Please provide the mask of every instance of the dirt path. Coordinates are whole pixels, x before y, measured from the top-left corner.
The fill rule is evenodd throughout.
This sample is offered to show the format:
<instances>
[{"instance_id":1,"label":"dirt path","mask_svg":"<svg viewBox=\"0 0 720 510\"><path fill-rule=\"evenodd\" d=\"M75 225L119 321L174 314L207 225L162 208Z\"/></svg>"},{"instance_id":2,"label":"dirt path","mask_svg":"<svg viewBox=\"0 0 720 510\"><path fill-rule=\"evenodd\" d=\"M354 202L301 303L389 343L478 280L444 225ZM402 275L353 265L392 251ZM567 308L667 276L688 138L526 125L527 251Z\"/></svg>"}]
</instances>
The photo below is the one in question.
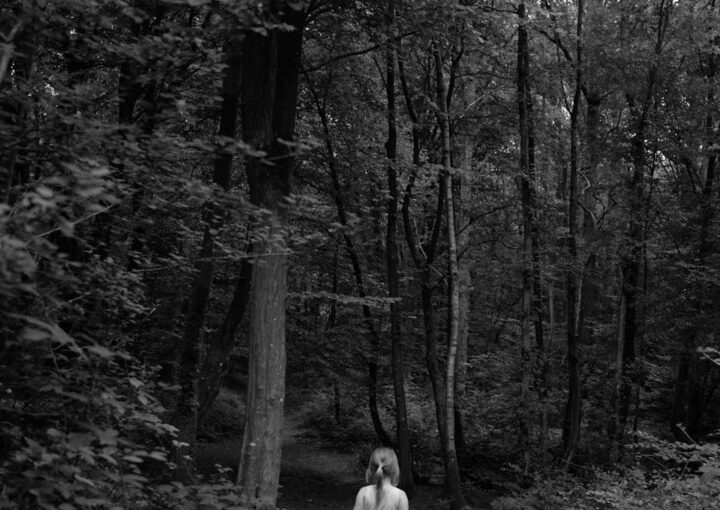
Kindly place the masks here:
<instances>
[{"instance_id":1,"label":"dirt path","mask_svg":"<svg viewBox=\"0 0 720 510\"><path fill-rule=\"evenodd\" d=\"M363 472L356 455L316 447L302 438L292 417L288 417L286 424L282 452L280 484L278 507L284 510L338 510L344 508L352 508L356 492L363 484ZM211 443L202 443L198 444L197 461L198 468L203 475L213 472L215 465L236 470L239 460L241 444L240 438Z\"/></svg>"},{"instance_id":2,"label":"dirt path","mask_svg":"<svg viewBox=\"0 0 720 510\"><path fill-rule=\"evenodd\" d=\"M357 490L364 485L364 467L358 457L353 453L342 452L318 447L302 438L296 423L291 416L287 419L283 444L278 508L284 510L335 510L352 509ZM203 473L211 473L215 464L235 470L238 466L241 443L239 439L210 443L202 443L198 445L197 461L198 469ZM414 510L431 510L444 508L439 496L439 489L434 487L420 487L410 506Z\"/></svg>"}]
</instances>

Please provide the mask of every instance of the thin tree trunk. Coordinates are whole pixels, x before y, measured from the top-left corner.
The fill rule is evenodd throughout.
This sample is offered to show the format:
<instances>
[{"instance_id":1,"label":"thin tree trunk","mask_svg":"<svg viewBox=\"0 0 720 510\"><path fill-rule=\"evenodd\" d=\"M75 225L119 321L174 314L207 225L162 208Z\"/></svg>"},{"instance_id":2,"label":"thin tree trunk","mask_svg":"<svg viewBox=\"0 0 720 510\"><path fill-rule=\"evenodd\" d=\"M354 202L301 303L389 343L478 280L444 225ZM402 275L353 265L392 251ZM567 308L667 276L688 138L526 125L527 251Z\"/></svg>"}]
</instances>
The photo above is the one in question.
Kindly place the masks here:
<instances>
[{"instance_id":1,"label":"thin tree trunk","mask_svg":"<svg viewBox=\"0 0 720 510\"><path fill-rule=\"evenodd\" d=\"M532 103L529 81L529 52L528 33L525 26L526 14L525 4L521 3L517 10L520 21L518 28L517 71L518 101L518 115L520 138L520 167L519 184L522 204L523 226L523 284L521 312L521 353L520 362L521 380L520 445L523 452L525 471L530 469L530 434L531 414L530 389L533 378L537 390L540 406L541 442L545 456L547 418L544 403L547 397L547 364L545 355L544 322L540 260L540 247L537 204L534 188L535 184L535 139ZM531 316L535 335L536 357L534 365L531 361L532 346L530 324Z\"/></svg>"},{"instance_id":2,"label":"thin tree trunk","mask_svg":"<svg viewBox=\"0 0 720 510\"><path fill-rule=\"evenodd\" d=\"M583 0L578 0L575 87L571 115L571 145L568 203L568 247L569 261L567 271L567 295L566 299L567 313L568 392L568 398L563 427L563 457L566 467L571 463L579 440L581 420L581 398L579 372L579 345L581 308L579 267L580 263L577 242L579 231L578 202L579 136L579 113L583 81L582 72L582 38Z\"/></svg>"},{"instance_id":3,"label":"thin tree trunk","mask_svg":"<svg viewBox=\"0 0 720 510\"><path fill-rule=\"evenodd\" d=\"M615 374L615 382L613 405L613 418L611 427L609 430L609 435L612 441L611 459L617 459L619 452L618 431L621 425L620 408L616 400L621 396L623 382L622 377L623 373L621 368L623 364L624 344L625 341L624 336L625 332L624 328L626 309L624 297L621 293L618 305L618 315L616 339L617 345L616 349Z\"/></svg>"},{"instance_id":4,"label":"thin tree trunk","mask_svg":"<svg viewBox=\"0 0 720 510\"><path fill-rule=\"evenodd\" d=\"M235 333L246 311L249 299L252 268L251 262L247 259L242 259L237 281L231 302L220 329L211 340L208 346L200 369L198 415L198 423L202 423L212 407L213 403L219 392L223 376L227 373L227 361L235 342Z\"/></svg>"},{"instance_id":5,"label":"thin tree trunk","mask_svg":"<svg viewBox=\"0 0 720 510\"><path fill-rule=\"evenodd\" d=\"M649 91L642 105L638 105L634 97L628 94L627 98L630 108L634 135L631 141L631 156L633 164L633 174L628 183L629 223L627 234L628 243L622 256L620 264L622 276L621 292L625 310L623 328L622 363L615 369L620 371L621 387L616 399L618 423L613 440L619 444L619 450L621 456L624 431L629 413L634 375L634 368L638 327L638 317L637 310L640 291L640 277L642 257L642 245L644 241L643 216L645 195L644 186L646 167L646 155L645 132L647 124L647 115L651 98Z\"/></svg>"},{"instance_id":6,"label":"thin tree trunk","mask_svg":"<svg viewBox=\"0 0 720 510\"><path fill-rule=\"evenodd\" d=\"M463 495L455 442L455 383L458 343L460 332L460 295L458 262L451 161L450 125L445 92L443 65L439 44L435 42L433 48L436 76L438 116L441 128L443 177L446 181L445 193L448 251L448 284L449 328L448 349L445 382L445 414L447 439L444 445L446 464L446 472L451 510L459 510L467 507Z\"/></svg>"},{"instance_id":7,"label":"thin tree trunk","mask_svg":"<svg viewBox=\"0 0 720 510\"><path fill-rule=\"evenodd\" d=\"M438 197L429 240L425 245L421 245L410 218L410 208L415 177L421 165L420 155L421 151L419 119L413 105L404 70L402 55L398 60L401 83L409 116L413 124L412 133L414 170L406 186L403 199L402 212L405 235L411 257L419 274L425 343L425 362L434 398L439 439L446 472L446 481L450 479L451 468L446 454L447 430L444 377L441 372L436 340L435 319L435 309L433 299L433 266L436 256L444 209L447 181L442 175L439 176Z\"/></svg>"},{"instance_id":8,"label":"thin tree trunk","mask_svg":"<svg viewBox=\"0 0 720 510\"><path fill-rule=\"evenodd\" d=\"M9 32L2 50L2 58L0 62L0 86L3 73L7 82L3 87L26 87L30 82L36 49L36 43L30 35L32 31L32 23L30 13L24 11L28 7L24 2L15 15L16 23L11 27L2 22L3 28ZM8 204L12 206L20 195L17 188L29 182L31 166L28 160L27 151L20 148L12 148L0 157L0 170L4 165L6 172L0 171L0 197ZM26 103L20 100L10 99L14 97L21 97L25 94L21 94L8 94L4 101L0 102L0 114L6 122L13 125L20 133L25 130L27 112Z\"/></svg>"},{"instance_id":9,"label":"thin tree trunk","mask_svg":"<svg viewBox=\"0 0 720 510\"><path fill-rule=\"evenodd\" d=\"M521 321L521 344L520 357L521 387L519 426L520 432L519 443L524 459L524 471L528 472L530 464L530 430L531 416L530 389L532 372L531 357L530 321L533 286L533 246L532 233L534 221L531 160L530 155L530 93L528 89L529 59L528 36L525 25L526 15L525 4L520 2L517 12L520 19L518 28L517 71L518 101L518 115L520 142L519 181L522 205L523 227L523 259Z\"/></svg>"},{"instance_id":10,"label":"thin tree trunk","mask_svg":"<svg viewBox=\"0 0 720 510\"><path fill-rule=\"evenodd\" d=\"M395 97L395 70L396 50L394 41L389 41L386 50L386 80L388 136L385 146L387 159L387 177L389 196L387 201L386 254L389 296L392 300L390 304L390 333L392 348L392 366L396 413L396 432L401 476L399 485L411 497L415 491L412 469L409 432L404 385L404 369L401 332L399 294L399 265L397 244L398 212L399 195L396 164L397 150L396 110ZM388 0L389 27L394 31L394 1Z\"/></svg>"},{"instance_id":11,"label":"thin tree trunk","mask_svg":"<svg viewBox=\"0 0 720 510\"><path fill-rule=\"evenodd\" d=\"M455 219L456 226L458 277L457 283L459 295L458 312L459 318L458 333L457 366L455 382L455 437L457 450L462 453L465 447L464 429L462 422L462 412L466 388L470 307L472 258L469 252L471 246L470 241L470 231L467 218L464 209L471 199L470 194L469 176L472 169L473 151L474 147L471 136L464 134L450 137L454 146L455 166L460 170L459 174L453 174L452 179ZM474 87L464 86L462 90L463 96L463 104L469 104L473 98Z\"/></svg>"},{"instance_id":12,"label":"thin tree trunk","mask_svg":"<svg viewBox=\"0 0 720 510\"><path fill-rule=\"evenodd\" d=\"M589 90L583 85L586 106L585 140L583 152L586 156L583 161L582 174L587 184L579 198L583 205L582 222L582 232L583 244L587 247L581 257L585 257L582 266L580 287L582 291L580 300L579 339L580 345L586 345L590 343L593 329L589 326L587 318L593 318L601 298L596 275L597 271L597 258L593 248L596 241L596 198L592 192L597 180L596 176L600 153L602 149L599 134L600 106L603 99L600 95Z\"/></svg>"},{"instance_id":13,"label":"thin tree trunk","mask_svg":"<svg viewBox=\"0 0 720 510\"><path fill-rule=\"evenodd\" d=\"M701 400L702 385L700 379L701 374L706 370L698 361L696 350L698 346L698 331L684 331L684 339L681 350L676 382L671 424L674 437L680 441L687 441L697 437L703 406ZM715 246L711 231L712 222L715 216L714 193L714 185L717 166L717 152L709 150L707 155L705 177L703 185L700 209L700 228L697 255L699 265L704 266L708 265L708 257L713 253ZM705 119L705 126L707 146L711 147L718 143L716 123L712 114L716 106L714 90L719 59L717 54L710 53L704 56L704 74L709 85L706 94L706 107L708 112ZM695 306L698 312L705 314L708 301L706 285L700 281Z\"/></svg>"},{"instance_id":14,"label":"thin tree trunk","mask_svg":"<svg viewBox=\"0 0 720 510\"><path fill-rule=\"evenodd\" d=\"M616 432L621 456L624 431L628 418L633 386L638 383L638 376L635 368L637 344L641 334L638 307L643 294L640 282L645 236L646 213L648 196L645 190L645 184L647 168L646 139L649 112L653 102L664 38L667 30L672 7L669 2L659 6L657 19L655 53L648 72L647 82L643 97L639 101L633 93L626 93L626 98L630 113L630 129L633 134L630 143L630 157L633 167L633 173L628 182L629 222L626 235L627 241L620 263L622 274L622 286L621 291L625 304L624 339L621 370L622 388L617 400L619 419L619 428Z\"/></svg>"},{"instance_id":15,"label":"thin tree trunk","mask_svg":"<svg viewBox=\"0 0 720 510\"><path fill-rule=\"evenodd\" d=\"M211 408L219 390L221 380L226 370L226 363L235 339L235 332L245 312L249 297L252 266L245 258L241 264L233 297L219 332L212 336L207 343L200 373L199 386L199 399L198 421L201 422ZM226 192L230 189L234 150L230 146L236 135L242 70L242 34L235 30L230 36L225 48L227 62L223 83L223 100L220 115L220 124L218 133L221 145L215 160L214 173L214 181L222 186Z\"/></svg>"},{"instance_id":16,"label":"thin tree trunk","mask_svg":"<svg viewBox=\"0 0 720 510\"><path fill-rule=\"evenodd\" d=\"M200 336L205 315L214 270L212 260L214 249L214 240L211 232L212 212L206 212L205 227L201 248L198 254L198 261L195 266L196 273L191 289L180 351L178 373L179 392L171 422L178 429L177 438L178 444L185 444L171 449L171 459L177 467L174 472L174 478L186 484L195 482L194 462L198 413L198 372L200 353Z\"/></svg>"},{"instance_id":17,"label":"thin tree trunk","mask_svg":"<svg viewBox=\"0 0 720 510\"><path fill-rule=\"evenodd\" d=\"M209 409L218 390L222 363L226 360L234 338L234 332L247 300L246 295L233 299L236 309L230 321L226 320L217 342L210 343L201 372L200 367L200 343L214 272L213 254L215 241L213 233L221 222L222 208L219 197L215 196L204 207L205 227L194 278L187 308L186 321L181 344L178 369L180 390L171 422L178 428L178 441L188 445L172 449L172 460L177 466L175 477L186 484L195 481L194 462L197 426L201 418ZM240 84L241 61L236 47L241 41L231 39L226 48L229 64L226 69L219 134L226 137L234 137ZM232 155L220 151L216 157L213 181L227 193L230 187ZM127 103L124 108L121 101L120 115L129 117L123 120L129 122L132 116L132 107ZM246 292L247 277L237 288ZM242 310L237 310L239 303Z\"/></svg>"},{"instance_id":18,"label":"thin tree trunk","mask_svg":"<svg viewBox=\"0 0 720 510\"><path fill-rule=\"evenodd\" d=\"M344 198L343 198L336 158L329 127L326 109L320 100L318 95L310 82L309 87L322 124L326 151L326 159L332 183L332 193L338 213L339 222L344 227L343 235L346 251L350 259L359 296L363 298L367 296L362 268L359 255L352 236L348 230L349 226ZM362 304L361 308L370 334L370 353L368 357L368 402L371 419L377 437L384 446L393 446L394 443L384 428L379 414L377 398L378 386L378 360L380 345L379 334L374 325L371 309L367 304Z\"/></svg>"}]
</instances>

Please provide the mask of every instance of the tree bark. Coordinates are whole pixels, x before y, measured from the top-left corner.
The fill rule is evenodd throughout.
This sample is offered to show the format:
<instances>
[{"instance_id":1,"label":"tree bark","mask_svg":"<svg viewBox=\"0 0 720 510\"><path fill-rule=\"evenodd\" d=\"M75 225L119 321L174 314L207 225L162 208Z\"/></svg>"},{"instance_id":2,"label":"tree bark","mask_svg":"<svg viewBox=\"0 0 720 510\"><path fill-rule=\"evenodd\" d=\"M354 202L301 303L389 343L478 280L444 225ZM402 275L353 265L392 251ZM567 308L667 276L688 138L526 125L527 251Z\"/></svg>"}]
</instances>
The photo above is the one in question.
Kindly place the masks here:
<instances>
[{"instance_id":1,"label":"tree bark","mask_svg":"<svg viewBox=\"0 0 720 510\"><path fill-rule=\"evenodd\" d=\"M333 198L338 212L338 219L343 228L343 237L346 251L350 259L358 295L362 298L367 296L362 268L359 255L349 228L346 207L342 192L337 162L330 132L328 119L326 110L311 82L309 87L322 125L326 151L326 159L331 178ZM376 435L383 446L394 446L394 443L384 428L379 413L377 400L378 380L378 359L380 344L379 334L374 325L371 309L367 304L363 304L361 308L370 336L370 353L367 358L368 370L368 402L371 419Z\"/></svg>"},{"instance_id":2,"label":"tree bark","mask_svg":"<svg viewBox=\"0 0 720 510\"><path fill-rule=\"evenodd\" d=\"M304 19L304 7L286 2L270 2L268 13L273 19L290 26L291 30L273 28L264 35L251 30L246 33L243 53L242 124L243 139L255 148L264 150L273 161L269 162L267 158L249 158L246 164L251 203L263 211L256 222L259 236L253 247L253 275L250 294L249 341L249 371L245 426L237 482L242 487L244 502L262 509L274 509L277 498L279 476L285 390L285 325L288 259L286 242L287 236L287 213L295 157L289 147L280 141L294 140L299 68L302 42L302 26Z\"/></svg>"},{"instance_id":3,"label":"tree bark","mask_svg":"<svg viewBox=\"0 0 720 510\"><path fill-rule=\"evenodd\" d=\"M219 392L223 376L227 373L227 362L235 342L235 333L246 311L249 299L252 270L252 263L244 258L240 266L238 277L231 302L220 329L210 340L201 364L198 394L198 424L202 422L209 412Z\"/></svg>"},{"instance_id":4,"label":"tree bark","mask_svg":"<svg viewBox=\"0 0 720 510\"><path fill-rule=\"evenodd\" d=\"M578 212L579 195L578 184L579 154L579 117L581 94L583 83L582 67L583 63L582 44L583 0L578 0L576 58L575 64L576 68L575 85L572 107L570 115L571 124L570 141L570 166L568 204L568 249L569 259L566 277L567 295L566 299L567 315L568 398L563 426L563 459L567 468L572 460L580 437L581 413L581 392L579 374L579 345L581 309L581 293L580 260L578 250L579 221Z\"/></svg>"},{"instance_id":5,"label":"tree bark","mask_svg":"<svg viewBox=\"0 0 720 510\"><path fill-rule=\"evenodd\" d=\"M706 368L699 362L697 352L699 336L698 330L684 331L675 386L675 391L671 421L671 428L675 437L679 441L696 440L699 432L699 426L704 406L702 395L703 386L701 377ZM700 199L700 228L697 249L697 258L699 266L706 266L716 246L711 233L711 226L715 215L714 194L715 176L717 168L717 150L709 150L706 159L706 171ZM704 56L704 75L709 84L706 96L707 112L705 120L706 146L711 147L718 143L716 123L712 113L716 107L714 84L719 60L717 54L710 53ZM694 308L698 313L705 314L708 301L708 289L704 282L700 281Z\"/></svg>"},{"instance_id":6,"label":"tree bark","mask_svg":"<svg viewBox=\"0 0 720 510\"><path fill-rule=\"evenodd\" d=\"M233 297L219 332L211 336L207 344L200 371L198 420L200 423L209 411L219 391L221 380L226 370L226 362L234 343L236 330L244 315L249 297L252 264L245 258L241 263ZM242 71L242 33L237 29L232 30L225 46L226 62L224 73L220 123L218 132L220 143L214 166L214 180L227 192L231 185L231 174L235 151L232 145L236 135Z\"/></svg>"},{"instance_id":7,"label":"tree bark","mask_svg":"<svg viewBox=\"0 0 720 510\"><path fill-rule=\"evenodd\" d=\"M174 477L185 483L195 482L194 465L197 424L208 411L219 388L222 364L226 360L234 338L234 332L247 300L247 283L249 275L241 279L233 299L234 313L225 322L217 341L210 342L200 371L200 344L214 272L214 232L221 222L222 210L222 197L216 195L204 207L204 219L205 225L202 243L195 266L196 274L193 281L187 307L186 320L179 356L179 381L180 390L171 422L178 428L178 441L188 445L172 449L172 460L177 466ZM226 48L228 63L225 74L219 136L234 137L235 133L241 71L238 47L242 41L231 35ZM215 160L213 182L227 192L230 188L232 154L219 150ZM123 105L128 102L127 97L120 107L121 122L130 122L132 117L132 103Z\"/></svg>"},{"instance_id":8,"label":"tree bark","mask_svg":"<svg viewBox=\"0 0 720 510\"><path fill-rule=\"evenodd\" d=\"M0 22L4 33L8 33L0 55L0 88L10 87L22 90L29 88L36 49L36 44L31 35L36 22L27 4L24 2L14 8L15 14L12 18ZM27 151L20 148L13 148L0 156L0 199L12 206L20 195L17 190L17 186L29 183L31 167L28 160ZM0 116L20 134L25 130L28 103L19 99L27 95L27 91L9 95L0 102ZM6 171L1 171L4 166Z\"/></svg>"},{"instance_id":9,"label":"tree bark","mask_svg":"<svg viewBox=\"0 0 720 510\"><path fill-rule=\"evenodd\" d=\"M474 142L470 132L471 126L460 118L451 132L450 137L453 150L451 159L453 167L459 169L452 176L455 228L456 229L458 278L457 283L459 295L458 312L459 316L455 386L455 436L456 448L461 455L465 447L464 429L462 422L462 413L466 388L469 326L472 285L471 274L473 259L470 255L471 244L469 223L465 209L472 199L470 191L470 176L472 169ZM462 107L467 108L475 98L475 85L470 79L469 83L463 83L460 93ZM456 61L459 70L459 57Z\"/></svg>"},{"instance_id":10,"label":"tree bark","mask_svg":"<svg viewBox=\"0 0 720 510\"><path fill-rule=\"evenodd\" d=\"M529 48L525 4L520 2L517 12L520 19L518 27L517 72L518 102L518 115L520 142L519 183L522 204L523 226L523 284L521 314L521 354L520 358L521 380L520 444L524 454L525 471L529 470L530 460L530 392L533 370L531 359L532 348L530 322L532 316L538 356L535 364L537 368L535 380L539 397L544 399L546 370L544 366L544 335L539 252L539 232L537 222L537 207L534 188L535 184L535 161L534 148L535 144L531 94L529 84Z\"/></svg>"},{"instance_id":11,"label":"tree bark","mask_svg":"<svg viewBox=\"0 0 720 510\"><path fill-rule=\"evenodd\" d=\"M395 67L396 53L395 42L390 40L386 48L386 81L388 136L385 146L387 160L387 179L389 196L387 200L386 255L389 296L391 300L390 307L390 333L392 349L392 367L396 414L396 430L400 471L400 486L411 498L415 490L412 469L409 432L404 385L404 367L402 349L399 284L399 265L397 245L398 211L399 195L396 164L397 150L396 108L395 93ZM389 29L394 30L394 0L388 0Z\"/></svg>"},{"instance_id":12,"label":"tree bark","mask_svg":"<svg viewBox=\"0 0 720 510\"><path fill-rule=\"evenodd\" d=\"M409 116L412 122L413 164L414 168L404 192L402 214L405 235L410 254L419 275L425 343L425 360L434 399L439 438L446 474L446 489L450 492L450 481L454 467L450 464L445 446L448 440L448 432L446 415L445 380L441 371L436 339L435 316L435 309L433 297L433 290L436 286L433 280L433 268L437 255L440 232L445 209L445 199L448 180L441 174L438 180L438 190L437 201L428 242L421 244L411 220L411 203L416 174L422 165L420 157L421 151L421 130L419 126L419 119L412 100L404 71L402 56L399 54L398 65L403 92Z\"/></svg>"},{"instance_id":13,"label":"tree bark","mask_svg":"<svg viewBox=\"0 0 720 510\"><path fill-rule=\"evenodd\" d=\"M193 282L186 314L186 321L180 349L178 372L179 392L171 422L178 430L176 438L179 446L172 447L170 458L176 466L173 476L176 480L188 484L196 482L194 464L198 415L198 373L200 353L199 343L210 291L214 269L212 260L214 249L214 240L211 231L211 223L215 221L210 217L213 213L210 207L206 207L205 216L205 228L201 248L198 254L198 261L195 265L196 274Z\"/></svg>"},{"instance_id":14,"label":"tree bark","mask_svg":"<svg viewBox=\"0 0 720 510\"><path fill-rule=\"evenodd\" d=\"M438 41L433 44L433 50L436 73L436 100L442 140L442 153L443 177L446 181L445 189L448 253L448 314L449 318L448 349L445 382L445 414L447 439L444 447L446 462L446 472L451 510L459 510L467 507L463 495L455 442L455 384L458 343L460 332L460 296L457 246L452 178L450 128L445 89L443 63Z\"/></svg>"}]
</instances>

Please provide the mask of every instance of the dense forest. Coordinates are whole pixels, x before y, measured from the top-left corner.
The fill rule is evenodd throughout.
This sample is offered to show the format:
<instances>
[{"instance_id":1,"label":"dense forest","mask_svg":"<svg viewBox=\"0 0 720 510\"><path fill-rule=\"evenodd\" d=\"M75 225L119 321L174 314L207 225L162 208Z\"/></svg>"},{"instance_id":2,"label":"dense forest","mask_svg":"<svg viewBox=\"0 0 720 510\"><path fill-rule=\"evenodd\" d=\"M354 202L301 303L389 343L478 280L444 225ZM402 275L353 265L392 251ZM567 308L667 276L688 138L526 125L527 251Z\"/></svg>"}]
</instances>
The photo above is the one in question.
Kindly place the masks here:
<instances>
[{"instance_id":1,"label":"dense forest","mask_svg":"<svg viewBox=\"0 0 720 510\"><path fill-rule=\"evenodd\" d=\"M308 445L356 456L357 491L370 452L378 445L394 447L400 463L400 484L414 509L711 509L720 497L720 222L716 172L720 171L720 5L714 0L268 0L4 0L0 4L0 509L338 508L311 499L303 506L282 498L292 485L281 467L293 456L283 445L291 425ZM334 491L331 478L317 483L317 499ZM229 461L207 458L220 442Z\"/></svg>"}]
</instances>

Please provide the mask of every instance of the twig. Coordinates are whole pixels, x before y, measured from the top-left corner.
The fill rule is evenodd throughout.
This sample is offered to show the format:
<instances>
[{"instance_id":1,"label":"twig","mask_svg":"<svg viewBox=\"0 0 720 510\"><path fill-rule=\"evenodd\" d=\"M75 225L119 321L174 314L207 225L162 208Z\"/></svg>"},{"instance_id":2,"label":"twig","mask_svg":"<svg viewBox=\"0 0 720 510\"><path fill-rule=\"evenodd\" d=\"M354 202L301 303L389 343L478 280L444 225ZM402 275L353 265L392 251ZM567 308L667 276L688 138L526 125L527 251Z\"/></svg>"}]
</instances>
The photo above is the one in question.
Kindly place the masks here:
<instances>
[{"instance_id":1,"label":"twig","mask_svg":"<svg viewBox=\"0 0 720 510\"><path fill-rule=\"evenodd\" d=\"M106 212L118 204L112 204L102 209L97 211L96 211L86 216L74 221L70 222L69 221L69 225L74 226L78 224L94 217L98 215ZM30 239L35 239L46 236L62 229L58 226L50 230L34 236Z\"/></svg>"},{"instance_id":2,"label":"twig","mask_svg":"<svg viewBox=\"0 0 720 510\"><path fill-rule=\"evenodd\" d=\"M356 56L368 53L374 50L385 46L388 42L397 41L409 36L413 35L419 31L417 29L409 32L392 37L373 45L360 49L341 54L336 55L323 62L302 69L301 73L310 73L318 70L337 61Z\"/></svg>"},{"instance_id":3,"label":"twig","mask_svg":"<svg viewBox=\"0 0 720 510\"><path fill-rule=\"evenodd\" d=\"M2 45L3 49L3 54L0 60L0 86L5 78L10 60L14 52L14 46L13 42L26 23L25 18L20 18L9 34L6 36L0 32L0 35L4 41Z\"/></svg>"}]
</instances>

